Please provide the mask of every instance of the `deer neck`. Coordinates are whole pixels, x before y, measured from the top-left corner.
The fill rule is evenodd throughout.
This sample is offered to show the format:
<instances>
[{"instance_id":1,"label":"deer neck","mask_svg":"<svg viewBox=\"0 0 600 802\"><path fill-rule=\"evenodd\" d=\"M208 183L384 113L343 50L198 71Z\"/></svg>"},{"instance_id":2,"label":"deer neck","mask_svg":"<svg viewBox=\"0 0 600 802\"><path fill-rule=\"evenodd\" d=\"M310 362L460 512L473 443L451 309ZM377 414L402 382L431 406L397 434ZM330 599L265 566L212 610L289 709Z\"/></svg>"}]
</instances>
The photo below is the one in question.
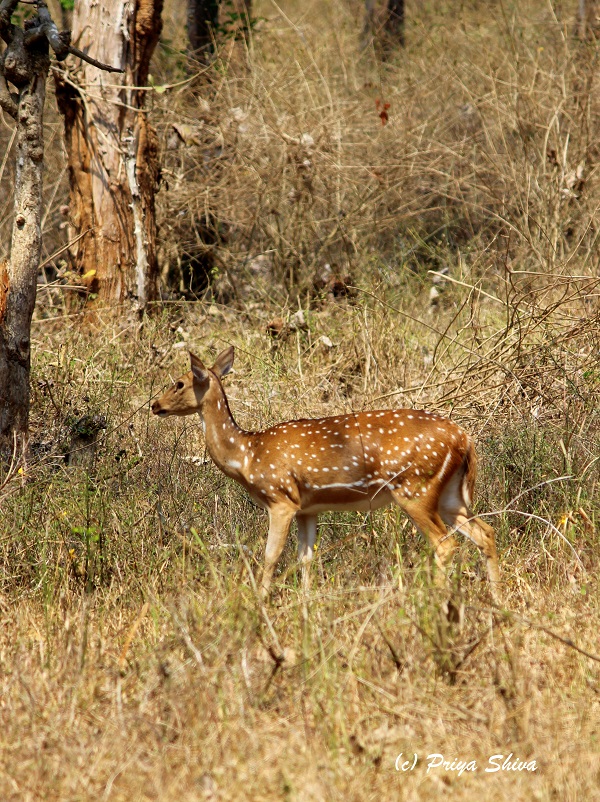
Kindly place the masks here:
<instances>
[{"instance_id":1,"label":"deer neck","mask_svg":"<svg viewBox=\"0 0 600 802\"><path fill-rule=\"evenodd\" d=\"M244 458L248 453L249 434L240 428L235 421L232 414L224 391L220 383L215 383L205 397L200 410L204 429L206 446L213 461L224 473L238 479L244 467Z\"/></svg>"}]
</instances>

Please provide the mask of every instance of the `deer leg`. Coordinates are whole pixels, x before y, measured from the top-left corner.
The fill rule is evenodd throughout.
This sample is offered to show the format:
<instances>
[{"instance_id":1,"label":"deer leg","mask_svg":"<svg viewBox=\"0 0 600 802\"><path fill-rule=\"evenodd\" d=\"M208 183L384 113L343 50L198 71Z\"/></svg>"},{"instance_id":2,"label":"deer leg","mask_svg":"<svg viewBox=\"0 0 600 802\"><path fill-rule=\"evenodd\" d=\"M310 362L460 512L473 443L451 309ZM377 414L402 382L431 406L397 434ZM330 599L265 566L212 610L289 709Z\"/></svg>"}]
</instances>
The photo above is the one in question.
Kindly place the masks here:
<instances>
[{"instance_id":1,"label":"deer leg","mask_svg":"<svg viewBox=\"0 0 600 802\"><path fill-rule=\"evenodd\" d=\"M472 541L478 548L486 560L486 566L492 597L497 600L500 579L494 529L482 520L474 515L469 506L469 500L465 493L463 475L455 474L447 484L441 493L438 505L440 514L445 523Z\"/></svg>"},{"instance_id":2,"label":"deer leg","mask_svg":"<svg viewBox=\"0 0 600 802\"><path fill-rule=\"evenodd\" d=\"M479 549L486 560L487 573L491 588L492 596L496 598L498 585L500 578L494 529L476 516L464 505L460 510L442 510L443 520L473 542Z\"/></svg>"},{"instance_id":3,"label":"deer leg","mask_svg":"<svg viewBox=\"0 0 600 802\"><path fill-rule=\"evenodd\" d=\"M417 500L408 500L399 493L393 492L394 498L399 505L406 513L420 532L429 540L434 551L435 560L438 569L435 579L437 585L444 586L446 579L448 566L458 546L456 539L452 533L448 533L443 521L436 509L424 498Z\"/></svg>"},{"instance_id":4,"label":"deer leg","mask_svg":"<svg viewBox=\"0 0 600 802\"><path fill-rule=\"evenodd\" d=\"M317 530L317 516L305 515L297 514L298 538L298 558L302 568L302 583L304 592L308 592L310 585L309 571L313 556Z\"/></svg>"},{"instance_id":5,"label":"deer leg","mask_svg":"<svg viewBox=\"0 0 600 802\"><path fill-rule=\"evenodd\" d=\"M265 561L261 585L261 597L265 600L268 596L270 587L275 567L285 545L289 531L291 523L296 513L296 509L291 509L286 506L280 505L269 509L269 529L265 553Z\"/></svg>"}]
</instances>

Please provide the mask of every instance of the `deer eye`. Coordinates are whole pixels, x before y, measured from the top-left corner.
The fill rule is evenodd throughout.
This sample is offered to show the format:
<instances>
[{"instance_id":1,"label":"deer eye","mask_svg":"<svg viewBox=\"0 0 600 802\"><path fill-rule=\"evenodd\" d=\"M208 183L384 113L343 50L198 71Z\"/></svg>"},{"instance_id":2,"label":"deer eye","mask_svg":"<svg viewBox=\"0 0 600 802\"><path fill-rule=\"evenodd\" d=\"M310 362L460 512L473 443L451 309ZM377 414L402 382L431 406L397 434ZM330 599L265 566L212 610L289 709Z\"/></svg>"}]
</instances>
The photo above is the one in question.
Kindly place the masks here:
<instances>
[{"instance_id":1,"label":"deer eye","mask_svg":"<svg viewBox=\"0 0 600 802\"><path fill-rule=\"evenodd\" d=\"M184 389L184 382L182 381L178 381L175 386L178 391L179 389L179 391Z\"/></svg>"}]
</instances>

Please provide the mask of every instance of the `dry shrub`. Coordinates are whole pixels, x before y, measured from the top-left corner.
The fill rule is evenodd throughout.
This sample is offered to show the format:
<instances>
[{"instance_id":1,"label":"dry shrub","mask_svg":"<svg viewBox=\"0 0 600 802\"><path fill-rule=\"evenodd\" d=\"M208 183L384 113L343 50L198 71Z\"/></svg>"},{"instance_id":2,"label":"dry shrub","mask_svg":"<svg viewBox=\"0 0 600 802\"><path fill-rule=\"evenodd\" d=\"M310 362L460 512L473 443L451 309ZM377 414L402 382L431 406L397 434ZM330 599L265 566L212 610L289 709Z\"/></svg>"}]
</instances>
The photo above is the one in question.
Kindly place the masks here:
<instances>
[{"instance_id":1,"label":"dry shrub","mask_svg":"<svg viewBox=\"0 0 600 802\"><path fill-rule=\"evenodd\" d=\"M383 65L366 52L356 57L357 18L346 5L312 3L293 24L285 13L270 12L246 47L228 42L210 69L187 87L174 92L156 113L164 145L168 189L162 196L165 232L187 230L187 254L210 248L216 267L238 285L261 271L255 257L268 253L275 277L288 290L301 290L326 262L357 277L371 272L369 261L388 278L422 262L435 268L454 262L459 248L475 276L501 273L508 266L539 272L573 273L574 262L592 267L598 186L593 166L597 157L593 135L599 108L594 89L595 49L570 36L569 20L559 20L551 8L539 3L521 4L510 20L489 4L456 18L427 6L410 15L409 49ZM205 227L212 228L211 238L201 239Z\"/></svg>"}]
</instances>

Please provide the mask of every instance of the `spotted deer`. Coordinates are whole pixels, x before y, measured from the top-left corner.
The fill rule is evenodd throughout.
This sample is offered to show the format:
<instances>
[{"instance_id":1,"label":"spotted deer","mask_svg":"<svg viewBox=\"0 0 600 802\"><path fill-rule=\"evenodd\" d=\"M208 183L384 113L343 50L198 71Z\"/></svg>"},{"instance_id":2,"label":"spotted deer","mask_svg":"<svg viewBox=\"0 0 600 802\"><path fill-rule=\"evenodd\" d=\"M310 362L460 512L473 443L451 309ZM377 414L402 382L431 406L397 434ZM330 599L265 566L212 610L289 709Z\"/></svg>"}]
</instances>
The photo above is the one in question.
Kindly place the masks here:
<instances>
[{"instance_id":1,"label":"spotted deer","mask_svg":"<svg viewBox=\"0 0 600 802\"><path fill-rule=\"evenodd\" d=\"M221 380L233 366L234 350L232 346L220 353L211 369L191 353L191 370L180 378L151 407L156 416L201 414L209 455L221 471L241 484L257 504L269 511L269 526L261 588L263 598L268 596L274 570L286 542L293 519L297 521L299 559L301 563L304 587L308 589L308 571L313 555L319 512L341 510L371 511L395 502L432 544L442 583L457 543L453 533L458 531L474 542L485 557L492 595L497 588L499 574L494 530L470 511L476 475L476 456L470 435L444 416L413 409L366 411L315 419L301 419L281 423L259 432L244 431L234 421Z\"/></svg>"}]
</instances>

